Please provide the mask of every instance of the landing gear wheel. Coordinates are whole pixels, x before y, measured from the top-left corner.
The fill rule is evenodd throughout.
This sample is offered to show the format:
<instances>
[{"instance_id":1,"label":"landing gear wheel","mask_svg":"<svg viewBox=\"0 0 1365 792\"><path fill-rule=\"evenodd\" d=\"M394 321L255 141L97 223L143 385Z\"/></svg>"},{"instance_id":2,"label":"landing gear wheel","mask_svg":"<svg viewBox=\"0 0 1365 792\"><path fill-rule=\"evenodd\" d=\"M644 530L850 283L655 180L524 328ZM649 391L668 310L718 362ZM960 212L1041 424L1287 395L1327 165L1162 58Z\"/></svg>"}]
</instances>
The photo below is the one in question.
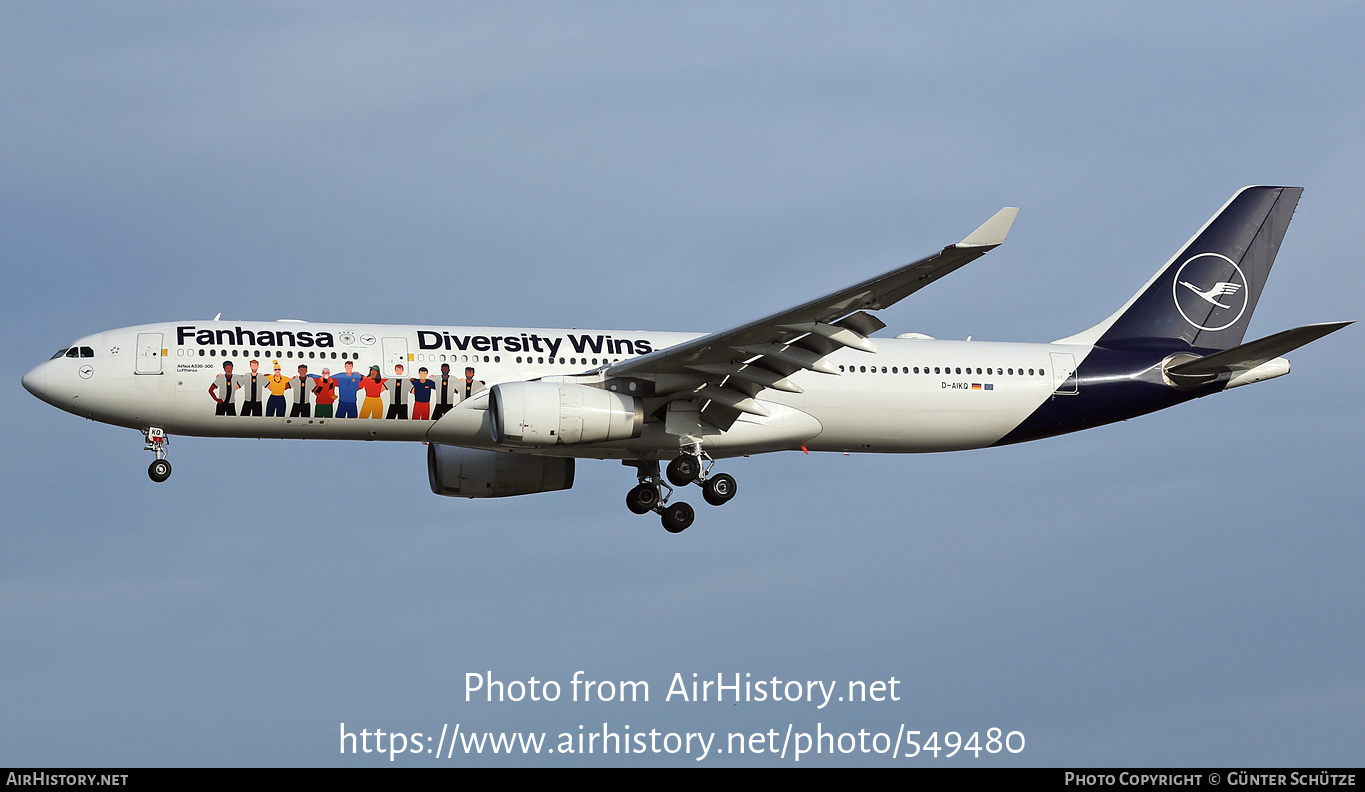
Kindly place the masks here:
<instances>
[{"instance_id":1,"label":"landing gear wheel","mask_svg":"<svg viewBox=\"0 0 1365 792\"><path fill-rule=\"evenodd\" d=\"M659 489L651 484L641 483L629 491L626 497L626 504L629 510L635 514L641 515L653 510L660 500Z\"/></svg>"},{"instance_id":2,"label":"landing gear wheel","mask_svg":"<svg viewBox=\"0 0 1365 792\"><path fill-rule=\"evenodd\" d=\"M662 524L669 533L679 533L687 529L694 521L695 513L692 507L683 501L667 505L662 512Z\"/></svg>"},{"instance_id":3,"label":"landing gear wheel","mask_svg":"<svg viewBox=\"0 0 1365 792\"><path fill-rule=\"evenodd\" d=\"M148 474L152 481L159 483L166 481L170 477L172 470L170 463L162 458L154 461L149 465Z\"/></svg>"},{"instance_id":4,"label":"landing gear wheel","mask_svg":"<svg viewBox=\"0 0 1365 792\"><path fill-rule=\"evenodd\" d=\"M714 476L709 479L702 485L704 498L708 504L715 506L723 505L733 498L737 489L737 484L734 478L728 474L721 473Z\"/></svg>"},{"instance_id":5,"label":"landing gear wheel","mask_svg":"<svg viewBox=\"0 0 1365 792\"><path fill-rule=\"evenodd\" d=\"M666 472L667 478L673 485L681 487L696 481L701 472L701 464L698 458L690 454L681 454L667 465Z\"/></svg>"}]
</instances>

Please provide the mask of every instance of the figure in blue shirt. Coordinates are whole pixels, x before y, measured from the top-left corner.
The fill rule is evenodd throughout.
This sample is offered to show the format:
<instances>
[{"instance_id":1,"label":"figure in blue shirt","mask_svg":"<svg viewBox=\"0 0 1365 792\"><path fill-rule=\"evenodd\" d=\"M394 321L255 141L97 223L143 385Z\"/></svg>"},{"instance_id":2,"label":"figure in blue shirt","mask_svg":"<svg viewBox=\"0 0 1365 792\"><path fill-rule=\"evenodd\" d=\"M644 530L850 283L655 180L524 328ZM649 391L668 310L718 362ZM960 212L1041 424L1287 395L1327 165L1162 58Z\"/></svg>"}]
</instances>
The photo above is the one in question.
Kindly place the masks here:
<instances>
[{"instance_id":1,"label":"figure in blue shirt","mask_svg":"<svg viewBox=\"0 0 1365 792\"><path fill-rule=\"evenodd\" d=\"M435 381L428 378L428 368L422 367L418 371L419 377L409 380L410 391L413 397L413 403L412 420L430 420L431 397L436 385Z\"/></svg>"},{"instance_id":2,"label":"figure in blue shirt","mask_svg":"<svg viewBox=\"0 0 1365 792\"><path fill-rule=\"evenodd\" d=\"M354 372L354 363L349 360L344 363L345 372L334 376L338 383L338 396L336 418L358 418L357 399L358 387L363 377L359 374Z\"/></svg>"}]
</instances>

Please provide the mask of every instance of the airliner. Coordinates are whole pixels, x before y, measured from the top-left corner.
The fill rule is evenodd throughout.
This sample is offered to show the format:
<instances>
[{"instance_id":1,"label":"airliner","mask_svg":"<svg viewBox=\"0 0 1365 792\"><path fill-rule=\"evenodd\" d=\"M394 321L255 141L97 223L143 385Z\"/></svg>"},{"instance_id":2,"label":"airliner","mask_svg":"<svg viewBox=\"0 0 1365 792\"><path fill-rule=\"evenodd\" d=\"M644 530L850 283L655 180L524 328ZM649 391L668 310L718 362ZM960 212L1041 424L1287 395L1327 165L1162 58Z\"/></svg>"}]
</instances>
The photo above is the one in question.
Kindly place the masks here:
<instances>
[{"instance_id":1,"label":"airliner","mask_svg":"<svg viewBox=\"0 0 1365 792\"><path fill-rule=\"evenodd\" d=\"M708 505L725 505L738 491L734 476L713 470L718 460L770 452L915 453L975 449L1041 439L1130 418L1290 372L1284 354L1351 324L1343 321L1302 326L1243 344L1244 335L1303 189L1252 185L1237 191L1143 287L1107 319L1082 332L1046 344L940 340L916 333L878 337L886 325L874 315L1001 245L1018 211L1007 206L959 242L918 261L732 329L710 334L520 328L371 325L336 323L193 320L120 328L78 339L23 375L24 388L55 407L89 419L138 430L155 458L147 470L152 481L164 482L171 473L166 451L170 436L408 441L425 443L430 489L438 495L483 499L564 490L573 486L576 459L619 460L636 473L625 503L633 514L657 513L668 532L682 532L694 522L694 508L674 495L695 483Z\"/></svg>"}]
</instances>

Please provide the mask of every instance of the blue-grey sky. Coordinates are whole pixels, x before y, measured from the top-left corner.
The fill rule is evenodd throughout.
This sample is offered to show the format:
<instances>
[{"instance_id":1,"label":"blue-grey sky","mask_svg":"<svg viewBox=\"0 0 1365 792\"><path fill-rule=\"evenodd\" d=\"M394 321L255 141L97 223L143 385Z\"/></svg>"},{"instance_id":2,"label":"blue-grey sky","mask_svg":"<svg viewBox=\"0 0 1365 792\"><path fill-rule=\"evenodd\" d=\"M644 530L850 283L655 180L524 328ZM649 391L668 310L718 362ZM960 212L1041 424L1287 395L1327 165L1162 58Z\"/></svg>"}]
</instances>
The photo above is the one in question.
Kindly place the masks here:
<instances>
[{"instance_id":1,"label":"blue-grey sky","mask_svg":"<svg viewBox=\"0 0 1365 792\"><path fill-rule=\"evenodd\" d=\"M21 390L21 373L77 336L122 325L207 317L709 331L725 328L890 268L959 239L1004 204L1023 207L1005 246L883 314L888 332L1042 342L1086 328L1118 307L1240 185L1301 184L1306 190L1251 328L1253 337L1316 321L1363 318L1360 249L1365 9L1356 4L497 3L479 4L0 3L0 247L5 520L0 535L0 765L365 765L383 758L338 755L339 726L407 732L601 729L716 731L816 730L1022 731L1024 753L936 760L942 764L1360 765L1365 676L1360 330L1352 327L1292 354L1293 375L1091 432L1005 449L927 456L772 455L726 462L740 495L677 537L623 508L632 473L613 462L583 462L573 491L482 503L431 496L421 446L174 438L172 480L151 485L138 434L61 414ZM900 679L901 701L819 710L808 704L663 703L673 673L809 680ZM578 669L588 678L649 681L650 704L465 703L466 672L567 682ZM562 756L398 761L407 766L571 762ZM704 763L791 764L791 759L724 754ZM691 758L645 755L605 762L697 764ZM850 754L821 761L892 764L884 757Z\"/></svg>"}]
</instances>

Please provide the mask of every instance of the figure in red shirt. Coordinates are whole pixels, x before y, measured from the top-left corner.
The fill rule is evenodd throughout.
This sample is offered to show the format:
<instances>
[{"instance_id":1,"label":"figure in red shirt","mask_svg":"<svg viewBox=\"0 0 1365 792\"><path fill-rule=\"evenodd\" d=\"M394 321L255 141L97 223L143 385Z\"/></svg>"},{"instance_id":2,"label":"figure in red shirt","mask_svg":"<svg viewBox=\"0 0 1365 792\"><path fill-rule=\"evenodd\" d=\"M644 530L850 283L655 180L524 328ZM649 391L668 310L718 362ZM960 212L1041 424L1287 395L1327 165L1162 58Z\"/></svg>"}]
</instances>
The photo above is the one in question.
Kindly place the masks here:
<instances>
[{"instance_id":1,"label":"figure in red shirt","mask_svg":"<svg viewBox=\"0 0 1365 792\"><path fill-rule=\"evenodd\" d=\"M316 399L315 416L319 418L333 418L333 406L337 397L337 390L339 383L336 379L331 377L330 368L323 368L321 377L316 380L313 389Z\"/></svg>"},{"instance_id":2,"label":"figure in red shirt","mask_svg":"<svg viewBox=\"0 0 1365 792\"><path fill-rule=\"evenodd\" d=\"M365 398L361 407L359 418L384 419L382 396L387 379L381 377L379 366L372 365L368 376L359 383L359 387L365 394Z\"/></svg>"}]
</instances>

